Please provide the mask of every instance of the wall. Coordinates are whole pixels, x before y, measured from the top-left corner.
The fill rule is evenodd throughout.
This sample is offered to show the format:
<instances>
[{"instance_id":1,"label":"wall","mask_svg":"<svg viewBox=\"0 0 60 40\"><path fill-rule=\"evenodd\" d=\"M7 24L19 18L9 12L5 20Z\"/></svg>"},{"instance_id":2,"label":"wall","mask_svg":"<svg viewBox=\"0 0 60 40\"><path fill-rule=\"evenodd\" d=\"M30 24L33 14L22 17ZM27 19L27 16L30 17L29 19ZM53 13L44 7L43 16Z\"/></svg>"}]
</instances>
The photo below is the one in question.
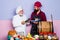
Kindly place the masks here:
<instances>
[{"instance_id":1,"label":"wall","mask_svg":"<svg viewBox=\"0 0 60 40\"><path fill-rule=\"evenodd\" d=\"M23 8L25 13L28 18L30 17L30 15L33 10L33 5L35 1L40 1L42 4L43 5L41 9L44 13L45 12L47 19L48 20L52 19L51 18L51 13L53 15L54 25L54 29L60 39L60 30L59 32L60 24L59 26L60 22L60 4L59 6L60 0L0 0L0 40L7 40L7 34L9 30L13 29L11 22L12 19L15 14L15 12L16 8L20 5L22 5ZM29 17L28 17L28 16L29 16Z\"/></svg>"}]
</instances>

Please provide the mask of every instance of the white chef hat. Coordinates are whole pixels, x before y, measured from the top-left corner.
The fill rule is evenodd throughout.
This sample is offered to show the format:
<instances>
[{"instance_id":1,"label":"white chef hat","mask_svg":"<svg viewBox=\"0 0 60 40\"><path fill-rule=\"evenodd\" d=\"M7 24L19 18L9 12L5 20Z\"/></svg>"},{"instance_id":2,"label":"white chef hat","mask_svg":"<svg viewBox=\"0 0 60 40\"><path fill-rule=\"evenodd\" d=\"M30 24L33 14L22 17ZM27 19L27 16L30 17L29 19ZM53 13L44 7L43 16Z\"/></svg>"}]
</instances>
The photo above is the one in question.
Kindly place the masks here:
<instances>
[{"instance_id":1,"label":"white chef hat","mask_svg":"<svg viewBox=\"0 0 60 40\"><path fill-rule=\"evenodd\" d=\"M20 6L18 8L17 6L16 13L16 14L20 13L18 12L24 9Z\"/></svg>"}]
</instances>

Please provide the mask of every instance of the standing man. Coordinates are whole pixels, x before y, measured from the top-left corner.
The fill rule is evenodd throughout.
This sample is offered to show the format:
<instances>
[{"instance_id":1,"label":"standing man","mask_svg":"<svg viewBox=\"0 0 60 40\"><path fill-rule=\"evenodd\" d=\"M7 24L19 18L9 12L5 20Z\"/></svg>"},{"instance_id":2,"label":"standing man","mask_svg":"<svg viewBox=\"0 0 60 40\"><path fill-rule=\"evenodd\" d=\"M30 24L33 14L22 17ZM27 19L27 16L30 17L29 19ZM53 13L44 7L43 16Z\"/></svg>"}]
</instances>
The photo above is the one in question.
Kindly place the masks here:
<instances>
[{"instance_id":1,"label":"standing man","mask_svg":"<svg viewBox=\"0 0 60 40\"><path fill-rule=\"evenodd\" d=\"M31 15L31 18L29 19L37 21L35 20L39 19L41 21L46 21L46 17L44 12L42 11L41 10L42 4L38 1L34 3L34 10ZM30 32L32 36L39 34L38 33L38 27L37 29L38 22L31 22L32 25L31 32Z\"/></svg>"}]
</instances>

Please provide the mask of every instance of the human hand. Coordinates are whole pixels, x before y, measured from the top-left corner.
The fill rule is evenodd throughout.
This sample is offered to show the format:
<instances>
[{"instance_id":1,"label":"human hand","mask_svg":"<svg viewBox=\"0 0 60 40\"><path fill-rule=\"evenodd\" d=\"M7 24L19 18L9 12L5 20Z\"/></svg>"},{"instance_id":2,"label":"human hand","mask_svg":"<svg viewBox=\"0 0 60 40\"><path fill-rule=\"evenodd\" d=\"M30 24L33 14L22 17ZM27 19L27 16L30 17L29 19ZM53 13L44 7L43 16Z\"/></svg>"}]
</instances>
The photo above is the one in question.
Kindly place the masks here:
<instances>
[{"instance_id":1,"label":"human hand","mask_svg":"<svg viewBox=\"0 0 60 40\"><path fill-rule=\"evenodd\" d=\"M20 23L24 25L25 23L25 21L23 21Z\"/></svg>"}]
</instances>

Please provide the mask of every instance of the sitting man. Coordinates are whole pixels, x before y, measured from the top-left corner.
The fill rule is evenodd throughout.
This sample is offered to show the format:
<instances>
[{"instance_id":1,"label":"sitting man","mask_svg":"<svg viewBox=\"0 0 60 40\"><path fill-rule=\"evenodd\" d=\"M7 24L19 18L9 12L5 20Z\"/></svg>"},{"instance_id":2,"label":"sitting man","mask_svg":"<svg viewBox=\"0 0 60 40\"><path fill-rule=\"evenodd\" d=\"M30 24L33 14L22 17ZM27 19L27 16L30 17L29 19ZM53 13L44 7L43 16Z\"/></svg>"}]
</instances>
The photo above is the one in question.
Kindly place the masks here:
<instances>
[{"instance_id":1,"label":"sitting man","mask_svg":"<svg viewBox=\"0 0 60 40\"><path fill-rule=\"evenodd\" d=\"M17 33L18 34L22 36L24 36L22 35L26 36L26 25L25 20L26 22L27 18L24 14L24 12L21 6L19 6L16 10L16 14L13 18L13 22L12 20L13 24L13 26L15 29Z\"/></svg>"}]
</instances>

